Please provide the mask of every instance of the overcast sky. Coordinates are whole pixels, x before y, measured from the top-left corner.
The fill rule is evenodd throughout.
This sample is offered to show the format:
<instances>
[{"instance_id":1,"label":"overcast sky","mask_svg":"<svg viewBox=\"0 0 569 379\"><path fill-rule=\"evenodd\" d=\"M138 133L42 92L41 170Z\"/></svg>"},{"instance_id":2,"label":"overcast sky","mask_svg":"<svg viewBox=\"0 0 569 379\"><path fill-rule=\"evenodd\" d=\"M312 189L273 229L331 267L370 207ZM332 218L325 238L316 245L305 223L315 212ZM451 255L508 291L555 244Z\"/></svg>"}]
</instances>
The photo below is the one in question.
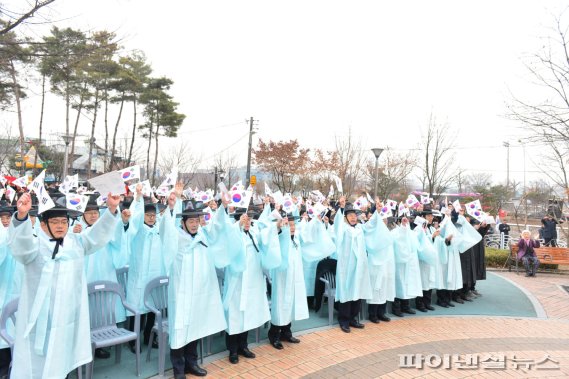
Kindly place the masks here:
<instances>
[{"instance_id":1,"label":"overcast sky","mask_svg":"<svg viewBox=\"0 0 569 379\"><path fill-rule=\"evenodd\" d=\"M505 141L511 141L511 176L521 180L523 175L522 147L515 147L521 135L516 123L505 119L506 103L511 101L510 91L521 97L535 92L523 64L523 56L537 52L544 42L539 38L549 33L555 17L566 7L562 1L524 0L476 1L295 1L229 1L57 0L51 8L50 17L63 20L55 25L94 30L108 29L116 32L127 50L139 49L145 52L156 76L166 75L175 81L171 93L180 104L179 111L188 115L179 135L194 140L195 153L209 159L228 147L246 164L248 117L259 119L257 138L279 140L298 139L303 146L333 149L335 136L345 136L350 128L366 149L388 146L402 151L418 147L422 128L426 127L431 113L456 136L456 162L467 171L492 173L495 181L506 180L506 149L501 145ZM33 129L36 122L38 104L33 95L26 105L29 116L25 123ZM63 119L58 111L49 124L52 131L60 131ZM528 159L527 163L528 182L537 170ZM62 107L61 103L53 102L53 107ZM43 34L34 28L37 38Z\"/></svg>"}]
</instances>

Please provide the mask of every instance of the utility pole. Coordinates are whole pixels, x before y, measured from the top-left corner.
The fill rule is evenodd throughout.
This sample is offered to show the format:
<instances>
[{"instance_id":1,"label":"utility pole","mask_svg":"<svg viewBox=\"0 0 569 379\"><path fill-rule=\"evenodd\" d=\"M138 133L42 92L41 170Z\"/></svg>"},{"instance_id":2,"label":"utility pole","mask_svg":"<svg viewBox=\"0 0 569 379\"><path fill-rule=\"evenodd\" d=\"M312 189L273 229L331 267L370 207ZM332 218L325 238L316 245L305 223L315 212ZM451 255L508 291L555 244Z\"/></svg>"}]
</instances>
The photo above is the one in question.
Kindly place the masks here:
<instances>
[{"instance_id":1,"label":"utility pole","mask_svg":"<svg viewBox=\"0 0 569 379\"><path fill-rule=\"evenodd\" d=\"M256 121L251 116L249 120L248 120L250 128L249 135L248 156L247 162L246 179L246 183L245 187L246 189L250 185L251 165L252 143L252 137L254 133L253 129L254 121Z\"/></svg>"}]
</instances>

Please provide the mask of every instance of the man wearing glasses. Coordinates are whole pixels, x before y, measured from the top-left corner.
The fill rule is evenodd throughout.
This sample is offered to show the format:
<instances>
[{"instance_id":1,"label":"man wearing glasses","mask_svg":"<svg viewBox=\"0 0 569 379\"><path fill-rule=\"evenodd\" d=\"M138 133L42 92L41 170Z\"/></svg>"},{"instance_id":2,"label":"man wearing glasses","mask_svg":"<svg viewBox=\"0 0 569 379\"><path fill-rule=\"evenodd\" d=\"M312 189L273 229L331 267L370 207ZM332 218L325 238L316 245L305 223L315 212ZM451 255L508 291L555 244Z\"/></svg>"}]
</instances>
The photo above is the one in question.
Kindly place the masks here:
<instances>
[{"instance_id":1,"label":"man wearing glasses","mask_svg":"<svg viewBox=\"0 0 569 379\"><path fill-rule=\"evenodd\" d=\"M28 217L31 207L31 196L26 192L17 202L17 213L13 216L9 229L9 246L15 259L24 265L24 272L18 311L19 319L16 325L16 337L11 378L63 378L73 369L92 361L90 337L89 309L84 268L84 256L100 249L109 242L119 219L117 209L121 197L109 194L107 202L108 210L97 224L87 232L79 234L68 233L69 225L69 217L75 213L64 206L65 198L61 198L63 204L56 202L57 206L40 214L40 230L37 237L33 237L32 224Z\"/></svg>"}]
</instances>

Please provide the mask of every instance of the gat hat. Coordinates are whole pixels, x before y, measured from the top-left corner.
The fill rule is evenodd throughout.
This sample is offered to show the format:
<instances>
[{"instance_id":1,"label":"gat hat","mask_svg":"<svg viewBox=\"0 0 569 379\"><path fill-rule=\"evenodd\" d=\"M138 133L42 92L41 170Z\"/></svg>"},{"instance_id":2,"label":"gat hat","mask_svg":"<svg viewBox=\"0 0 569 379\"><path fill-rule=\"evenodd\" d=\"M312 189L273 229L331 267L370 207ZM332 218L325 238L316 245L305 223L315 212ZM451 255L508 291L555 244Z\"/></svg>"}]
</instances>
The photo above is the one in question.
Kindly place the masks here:
<instances>
[{"instance_id":1,"label":"gat hat","mask_svg":"<svg viewBox=\"0 0 569 379\"><path fill-rule=\"evenodd\" d=\"M1 202L0 200L0 214L4 214L7 213L11 215L16 211L16 207L12 205L9 204L6 200L2 200Z\"/></svg>"},{"instance_id":2,"label":"gat hat","mask_svg":"<svg viewBox=\"0 0 569 379\"><path fill-rule=\"evenodd\" d=\"M37 214L41 218L41 220L46 221L50 218L58 217L77 218L81 216L83 213L76 210L68 209L66 206L66 198L64 194L53 194L51 198L54 203L55 203L55 207L49 209Z\"/></svg>"},{"instance_id":3,"label":"gat hat","mask_svg":"<svg viewBox=\"0 0 569 379\"><path fill-rule=\"evenodd\" d=\"M359 216L362 213L361 210L355 208L352 203L347 203L344 209L344 216L346 216L351 213L354 213Z\"/></svg>"},{"instance_id":4,"label":"gat hat","mask_svg":"<svg viewBox=\"0 0 569 379\"><path fill-rule=\"evenodd\" d=\"M165 209L166 205L162 203L158 202L159 203L154 203L150 197L145 196L144 199L144 213L158 213Z\"/></svg>"},{"instance_id":5,"label":"gat hat","mask_svg":"<svg viewBox=\"0 0 569 379\"><path fill-rule=\"evenodd\" d=\"M183 211L175 216L184 218L182 219L193 218L197 218L201 216L205 216L207 212L203 212L204 206L203 202L196 202L191 200L184 201Z\"/></svg>"},{"instance_id":6,"label":"gat hat","mask_svg":"<svg viewBox=\"0 0 569 379\"><path fill-rule=\"evenodd\" d=\"M90 193L92 194L88 194L84 195L89 197L87 204L85 208L85 211L98 210L106 208L105 206L99 206L97 202L98 197L99 199L100 194L96 193Z\"/></svg>"},{"instance_id":7,"label":"gat hat","mask_svg":"<svg viewBox=\"0 0 569 379\"><path fill-rule=\"evenodd\" d=\"M236 221L239 221L240 217L244 214L246 214L251 218L255 220L258 220L260 216L260 213L253 210L242 208L237 208L235 212L231 215L229 216L233 216Z\"/></svg>"}]
</instances>

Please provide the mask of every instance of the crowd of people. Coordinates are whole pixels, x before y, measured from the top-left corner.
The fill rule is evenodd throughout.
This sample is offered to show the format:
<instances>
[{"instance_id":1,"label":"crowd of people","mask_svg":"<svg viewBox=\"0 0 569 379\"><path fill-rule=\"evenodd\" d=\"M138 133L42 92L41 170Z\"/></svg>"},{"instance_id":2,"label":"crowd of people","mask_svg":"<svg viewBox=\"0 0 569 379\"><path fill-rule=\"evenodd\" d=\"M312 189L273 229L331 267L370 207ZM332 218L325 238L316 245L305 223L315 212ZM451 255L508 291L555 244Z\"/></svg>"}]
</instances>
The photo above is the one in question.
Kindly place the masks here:
<instances>
[{"instance_id":1,"label":"crowd of people","mask_svg":"<svg viewBox=\"0 0 569 379\"><path fill-rule=\"evenodd\" d=\"M292 322L309 318L309 306L320 306L322 293L320 277L325 270L335 276L339 328L346 333L366 327L357 319L365 301L369 321L374 324L390 321L386 303L391 302L391 313L396 316L434 310L434 306L451 307L479 297L475 282L486 278L483 236L489 227L447 203L442 210L434 208L432 203L419 205L400 218L395 212L386 214L379 198L363 209L342 196L336 201L324 201L324 211L314 215L300 202L288 213L269 196L262 205L233 209L226 197L204 204L192 199L184 199L182 184L177 184L162 203L143 196L140 184L131 197L107 196L106 206L98 205L93 194L82 214L66 207L64 198L54 198L56 206L39 214L34 199L28 192L18 197L16 208L5 204L0 209L2 247L0 261L3 278L0 287L2 305L19 296L19 308L13 357L5 342L0 351L0 365L5 376L11 364L12 378L63 378L76 368L92 360L89 326L89 308L86 291L87 283L103 280L117 282L116 268L130 266L125 300L142 316L142 339L148 345L155 315L144 306L144 289L151 280L160 276L169 276L168 318L170 357L176 379L184 378L186 374L204 376L208 372L198 365L197 343L202 338L225 330L229 362L237 365L241 357L252 359L256 356L248 347L248 332L270 322L267 339L275 349L282 350L286 345L300 343L291 330ZM134 331L134 316L117 306L117 322L124 322ZM95 358L109 358L108 350L96 349ZM212 213L203 212L206 205Z\"/></svg>"}]
</instances>

